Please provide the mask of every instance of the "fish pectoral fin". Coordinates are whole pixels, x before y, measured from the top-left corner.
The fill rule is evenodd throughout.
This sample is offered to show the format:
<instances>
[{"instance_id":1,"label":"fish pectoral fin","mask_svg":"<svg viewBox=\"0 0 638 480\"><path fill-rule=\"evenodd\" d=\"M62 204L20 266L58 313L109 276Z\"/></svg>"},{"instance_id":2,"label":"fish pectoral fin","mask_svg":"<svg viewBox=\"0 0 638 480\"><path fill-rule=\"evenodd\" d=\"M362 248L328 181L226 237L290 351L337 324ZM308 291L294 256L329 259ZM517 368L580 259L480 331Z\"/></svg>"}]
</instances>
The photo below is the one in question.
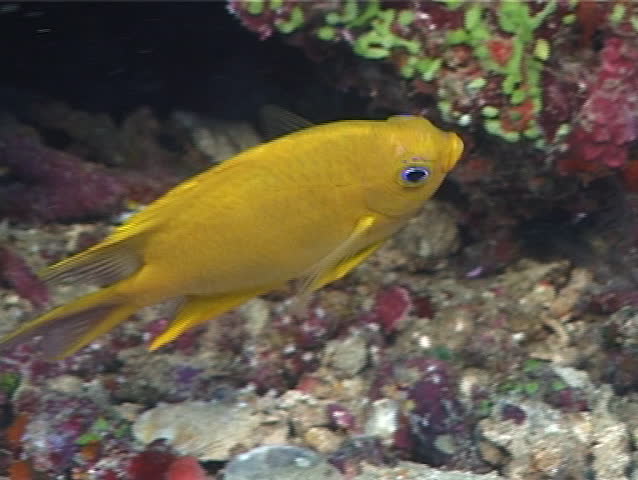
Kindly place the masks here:
<instances>
[{"instance_id":1,"label":"fish pectoral fin","mask_svg":"<svg viewBox=\"0 0 638 480\"><path fill-rule=\"evenodd\" d=\"M318 262L304 278L294 309L298 311L306 306L311 293L329 283L341 278L363 261L379 247L384 242L378 241L360 250L360 241L372 228L376 221L375 216L365 216L358 221L352 233L329 254Z\"/></svg>"},{"instance_id":2,"label":"fish pectoral fin","mask_svg":"<svg viewBox=\"0 0 638 480\"><path fill-rule=\"evenodd\" d=\"M130 276L142 266L142 261L140 257L127 241L110 244L99 244L94 247L63 260L43 270L39 275L47 284L55 284L63 282L88 283L102 286L111 284Z\"/></svg>"},{"instance_id":3,"label":"fish pectoral fin","mask_svg":"<svg viewBox=\"0 0 638 480\"><path fill-rule=\"evenodd\" d=\"M345 259L332 270L327 271L313 283L313 291L342 278L348 273L362 262L379 248L383 243L383 241L379 241L367 247L350 257Z\"/></svg>"},{"instance_id":4,"label":"fish pectoral fin","mask_svg":"<svg viewBox=\"0 0 638 480\"><path fill-rule=\"evenodd\" d=\"M164 332L163 332L152 341L149 347L149 351L153 351L175 339L187 330L195 326L210 320L219 315L238 306L256 296L271 290L273 288L260 288L252 291L222 295L205 296L201 295L189 295L184 298L184 302L181 306L176 315Z\"/></svg>"}]
</instances>

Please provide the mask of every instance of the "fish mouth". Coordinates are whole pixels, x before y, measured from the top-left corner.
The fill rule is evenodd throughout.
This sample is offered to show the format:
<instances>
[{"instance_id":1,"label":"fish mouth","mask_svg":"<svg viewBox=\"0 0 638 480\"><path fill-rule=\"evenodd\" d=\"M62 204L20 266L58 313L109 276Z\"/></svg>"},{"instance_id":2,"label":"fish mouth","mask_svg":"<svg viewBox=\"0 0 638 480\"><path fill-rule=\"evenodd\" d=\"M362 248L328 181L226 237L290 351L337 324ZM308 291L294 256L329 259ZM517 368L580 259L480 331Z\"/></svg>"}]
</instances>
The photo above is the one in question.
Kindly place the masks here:
<instances>
[{"instance_id":1,"label":"fish mouth","mask_svg":"<svg viewBox=\"0 0 638 480\"><path fill-rule=\"evenodd\" d=\"M448 132L449 140L449 148L447 157L443 164L443 168L446 174L453 169L458 161L462 155L464 149L464 145L461 139L457 134L452 132Z\"/></svg>"}]
</instances>

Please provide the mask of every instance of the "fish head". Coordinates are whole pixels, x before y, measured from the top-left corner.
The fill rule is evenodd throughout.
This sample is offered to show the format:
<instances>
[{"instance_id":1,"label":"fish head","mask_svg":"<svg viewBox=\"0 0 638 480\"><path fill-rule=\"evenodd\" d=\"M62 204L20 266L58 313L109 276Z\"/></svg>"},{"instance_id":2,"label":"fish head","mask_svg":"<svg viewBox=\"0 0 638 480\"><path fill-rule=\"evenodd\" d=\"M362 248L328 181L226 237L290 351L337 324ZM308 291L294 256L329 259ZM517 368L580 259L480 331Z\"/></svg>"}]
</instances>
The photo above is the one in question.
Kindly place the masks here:
<instances>
[{"instance_id":1,"label":"fish head","mask_svg":"<svg viewBox=\"0 0 638 480\"><path fill-rule=\"evenodd\" d=\"M463 143L457 134L440 130L425 118L405 115L391 117L383 122L379 122L373 132L374 138L371 142L375 145L375 154L367 159L365 192L366 204L371 210L392 217L410 216L416 213L427 199L431 197L441 184L447 174L456 164L463 152Z\"/></svg>"}]
</instances>

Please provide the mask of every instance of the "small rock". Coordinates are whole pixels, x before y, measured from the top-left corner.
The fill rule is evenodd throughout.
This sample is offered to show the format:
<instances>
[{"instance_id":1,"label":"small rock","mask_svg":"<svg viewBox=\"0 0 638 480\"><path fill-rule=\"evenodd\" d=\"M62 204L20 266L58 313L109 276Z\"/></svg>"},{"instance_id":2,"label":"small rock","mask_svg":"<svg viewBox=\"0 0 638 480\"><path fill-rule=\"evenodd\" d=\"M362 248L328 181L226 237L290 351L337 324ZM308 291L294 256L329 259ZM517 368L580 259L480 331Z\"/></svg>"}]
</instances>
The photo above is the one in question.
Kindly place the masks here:
<instances>
[{"instance_id":1,"label":"small rock","mask_svg":"<svg viewBox=\"0 0 638 480\"><path fill-rule=\"evenodd\" d=\"M609 402L612 394L608 385L600 388L601 394L592 416L593 434L592 442L593 468L596 480L619 480L628 478L625 473L630 465L631 459L630 436L626 425L621 422L614 414L609 411Z\"/></svg>"},{"instance_id":2,"label":"small rock","mask_svg":"<svg viewBox=\"0 0 638 480\"><path fill-rule=\"evenodd\" d=\"M576 414L569 418L564 417L560 412L539 401L524 400L517 403L516 407L522 410L525 415L524 421L504 420L502 416L502 408L496 405L491 417L481 420L479 427L482 435L494 445L503 449L511 456L511 460L503 467L507 478L518 480L534 478L585 478L587 469L588 448L588 440L580 435L582 429L580 423L589 421L589 414L583 413Z\"/></svg>"},{"instance_id":3,"label":"small rock","mask_svg":"<svg viewBox=\"0 0 638 480\"><path fill-rule=\"evenodd\" d=\"M84 383L79 377L71 375L65 374L58 377L51 378L48 382L48 386L51 390L70 395L77 395L81 393L83 389Z\"/></svg>"},{"instance_id":4,"label":"small rock","mask_svg":"<svg viewBox=\"0 0 638 480\"><path fill-rule=\"evenodd\" d=\"M228 464L224 473L224 480L263 480L267 479L288 480L341 480L341 474L320 455L311 450L292 446L266 446L256 448L233 458Z\"/></svg>"},{"instance_id":5,"label":"small rock","mask_svg":"<svg viewBox=\"0 0 638 480\"><path fill-rule=\"evenodd\" d=\"M354 333L343 339L339 339L329 342L325 350L325 363L335 369L337 377L342 378L348 378L353 377L361 371L365 367L367 360L367 342L361 335Z\"/></svg>"},{"instance_id":6,"label":"small rock","mask_svg":"<svg viewBox=\"0 0 638 480\"><path fill-rule=\"evenodd\" d=\"M364 464L362 473L353 478L356 480L460 480L504 480L504 478L495 473L481 474L475 474L470 472L448 471L441 471L426 465L409 462L401 462L396 466L391 468L375 466Z\"/></svg>"},{"instance_id":7,"label":"small rock","mask_svg":"<svg viewBox=\"0 0 638 480\"><path fill-rule=\"evenodd\" d=\"M334 452L339 446L343 439L341 436L324 427L312 427L305 432L303 439L307 445L321 453L327 453Z\"/></svg>"},{"instance_id":8,"label":"small rock","mask_svg":"<svg viewBox=\"0 0 638 480\"><path fill-rule=\"evenodd\" d=\"M478 447L481 458L491 465L498 467L499 466L503 465L506 459L506 456L501 449L488 442L484 441L478 441Z\"/></svg>"},{"instance_id":9,"label":"small rock","mask_svg":"<svg viewBox=\"0 0 638 480\"><path fill-rule=\"evenodd\" d=\"M398 421L399 407L398 402L391 399L384 398L374 401L372 404L370 413L365 424L364 430L366 435L375 436L379 437L384 443L392 443L394 439L394 435L397 430L399 425Z\"/></svg>"},{"instance_id":10,"label":"small rock","mask_svg":"<svg viewBox=\"0 0 638 480\"><path fill-rule=\"evenodd\" d=\"M163 404L145 412L137 419L133 426L133 432L137 440L146 444L158 439L166 439L171 446L182 455L192 455L201 460L223 461L228 459L236 449L250 448L262 443L263 439L272 435L274 430L287 427L278 423L263 425L262 415L248 404L230 405L214 402L191 401L173 405Z\"/></svg>"},{"instance_id":11,"label":"small rock","mask_svg":"<svg viewBox=\"0 0 638 480\"><path fill-rule=\"evenodd\" d=\"M391 248L396 248L404 252L408 259L407 269L413 271L423 269L442 269L446 264L445 259L459 248L459 230L457 224L457 214L453 207L445 203L431 200L424 207L422 212L408 223L409 224L390 241Z\"/></svg>"},{"instance_id":12,"label":"small rock","mask_svg":"<svg viewBox=\"0 0 638 480\"><path fill-rule=\"evenodd\" d=\"M260 298L255 298L240 307L239 311L246 320L245 329L251 338L257 338L264 330L268 325L270 321L270 306L268 302Z\"/></svg>"},{"instance_id":13,"label":"small rock","mask_svg":"<svg viewBox=\"0 0 638 480\"><path fill-rule=\"evenodd\" d=\"M281 397L281 406L287 410L293 430L297 435L302 436L312 427L319 426L326 424L325 408L323 402L318 400L311 396L299 394L297 390L290 390Z\"/></svg>"}]
</instances>

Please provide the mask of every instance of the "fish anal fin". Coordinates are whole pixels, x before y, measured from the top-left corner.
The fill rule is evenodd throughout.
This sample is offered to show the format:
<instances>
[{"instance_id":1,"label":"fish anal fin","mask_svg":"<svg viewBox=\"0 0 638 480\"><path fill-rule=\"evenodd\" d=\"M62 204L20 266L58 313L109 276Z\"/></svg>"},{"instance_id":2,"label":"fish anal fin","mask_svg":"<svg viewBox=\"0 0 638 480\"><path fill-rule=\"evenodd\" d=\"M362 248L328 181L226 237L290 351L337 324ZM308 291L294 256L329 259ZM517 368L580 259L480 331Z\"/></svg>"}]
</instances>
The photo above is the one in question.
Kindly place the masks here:
<instances>
[{"instance_id":1,"label":"fish anal fin","mask_svg":"<svg viewBox=\"0 0 638 480\"><path fill-rule=\"evenodd\" d=\"M102 286L112 284L133 274L142 266L141 258L128 242L120 242L113 244L99 244L94 247L63 260L45 269L40 273L40 277L49 284L65 283L69 282L78 283L87 283Z\"/></svg>"},{"instance_id":2,"label":"fish anal fin","mask_svg":"<svg viewBox=\"0 0 638 480\"><path fill-rule=\"evenodd\" d=\"M256 296L271 290L273 288L264 288L247 292L232 293L224 295L214 295L210 296L192 295L186 296L182 305L177 314L165 331L155 338L149 346L149 350L153 351L170 342L189 329L214 318L219 315L238 306Z\"/></svg>"}]
</instances>

